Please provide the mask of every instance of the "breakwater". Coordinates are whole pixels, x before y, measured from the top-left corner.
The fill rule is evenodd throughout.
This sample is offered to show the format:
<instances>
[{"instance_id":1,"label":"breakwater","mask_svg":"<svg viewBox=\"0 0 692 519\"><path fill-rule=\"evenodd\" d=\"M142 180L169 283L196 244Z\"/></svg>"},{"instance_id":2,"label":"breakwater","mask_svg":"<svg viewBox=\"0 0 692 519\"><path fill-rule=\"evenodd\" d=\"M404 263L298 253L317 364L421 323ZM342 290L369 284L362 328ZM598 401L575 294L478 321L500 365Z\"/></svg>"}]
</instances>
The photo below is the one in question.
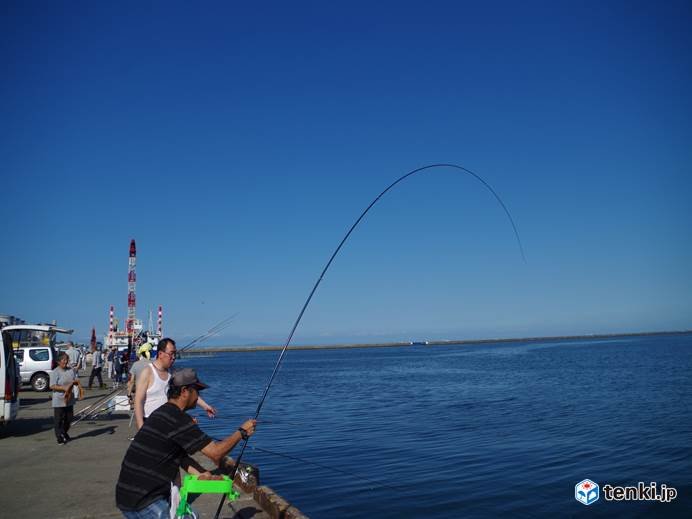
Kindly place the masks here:
<instances>
[{"instance_id":1,"label":"breakwater","mask_svg":"<svg viewBox=\"0 0 692 519\"><path fill-rule=\"evenodd\" d=\"M290 345L287 349L296 350L317 350L371 348L394 348L423 345L428 346L477 345L511 343L530 343L560 341L609 339L620 338L682 335L691 334L692 330L685 330L681 331L666 331L579 335L506 338L457 339L393 342L363 343L324 344L314 345ZM282 350L283 346L277 345L230 345L226 346L213 346L195 347L188 350L186 356L224 352L278 351Z\"/></svg>"}]
</instances>

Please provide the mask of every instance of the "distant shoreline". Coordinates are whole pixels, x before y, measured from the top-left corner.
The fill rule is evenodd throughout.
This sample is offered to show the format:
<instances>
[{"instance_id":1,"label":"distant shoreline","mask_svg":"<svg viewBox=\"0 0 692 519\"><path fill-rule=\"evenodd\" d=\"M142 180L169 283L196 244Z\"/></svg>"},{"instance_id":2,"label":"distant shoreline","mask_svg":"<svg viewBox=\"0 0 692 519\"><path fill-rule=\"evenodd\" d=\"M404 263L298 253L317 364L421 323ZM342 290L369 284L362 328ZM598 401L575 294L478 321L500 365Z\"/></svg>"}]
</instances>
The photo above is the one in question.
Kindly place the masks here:
<instances>
[{"instance_id":1,"label":"distant shoreline","mask_svg":"<svg viewBox=\"0 0 692 519\"><path fill-rule=\"evenodd\" d=\"M426 341L377 343L317 345L289 345L288 350L321 350L367 348L388 348L419 346L477 345L486 344L524 342L544 342L560 340L578 340L607 339L625 337L662 336L692 334L692 329L682 331L644 332L605 334L596 334L568 336L527 337L523 338L500 338ZM183 357L192 354L207 354L225 352L282 351L283 346L249 346L237 346L195 347L187 350Z\"/></svg>"}]
</instances>

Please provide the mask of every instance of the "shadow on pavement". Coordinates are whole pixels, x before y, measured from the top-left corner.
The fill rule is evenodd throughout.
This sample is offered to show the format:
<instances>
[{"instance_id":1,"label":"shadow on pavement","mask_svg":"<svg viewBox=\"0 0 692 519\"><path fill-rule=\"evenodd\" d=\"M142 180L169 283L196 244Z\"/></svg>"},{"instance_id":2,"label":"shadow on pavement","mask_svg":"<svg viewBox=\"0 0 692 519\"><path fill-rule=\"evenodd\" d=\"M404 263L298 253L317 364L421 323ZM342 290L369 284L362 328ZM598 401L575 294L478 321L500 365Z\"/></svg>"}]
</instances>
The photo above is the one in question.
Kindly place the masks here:
<instances>
[{"instance_id":1,"label":"shadow on pavement","mask_svg":"<svg viewBox=\"0 0 692 519\"><path fill-rule=\"evenodd\" d=\"M70 430L72 440L76 440L81 438L94 437L100 436L106 434L114 435L118 426L116 425L107 426L83 432L76 436L74 433L76 429L74 428Z\"/></svg>"},{"instance_id":2,"label":"shadow on pavement","mask_svg":"<svg viewBox=\"0 0 692 519\"><path fill-rule=\"evenodd\" d=\"M51 400L51 393L34 393L19 392L20 404L20 410L23 409L48 402Z\"/></svg>"},{"instance_id":3,"label":"shadow on pavement","mask_svg":"<svg viewBox=\"0 0 692 519\"><path fill-rule=\"evenodd\" d=\"M236 513L235 517L241 519L250 519L263 511L253 506L249 506L241 509Z\"/></svg>"},{"instance_id":4,"label":"shadow on pavement","mask_svg":"<svg viewBox=\"0 0 692 519\"><path fill-rule=\"evenodd\" d=\"M43 417L41 418L22 418L11 422L4 427L0 429L0 437L7 437L11 436L20 437L33 435L53 428L53 417Z\"/></svg>"}]
</instances>

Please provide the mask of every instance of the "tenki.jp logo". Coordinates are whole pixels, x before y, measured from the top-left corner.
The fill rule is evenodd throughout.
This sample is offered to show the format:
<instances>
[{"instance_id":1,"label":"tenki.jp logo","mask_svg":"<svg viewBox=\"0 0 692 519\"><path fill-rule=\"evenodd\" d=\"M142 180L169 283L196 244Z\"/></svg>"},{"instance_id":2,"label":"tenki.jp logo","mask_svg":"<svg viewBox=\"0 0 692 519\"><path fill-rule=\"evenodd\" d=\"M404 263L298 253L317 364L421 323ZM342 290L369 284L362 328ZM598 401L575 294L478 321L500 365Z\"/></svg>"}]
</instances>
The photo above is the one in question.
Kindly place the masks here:
<instances>
[{"instance_id":1,"label":"tenki.jp logo","mask_svg":"<svg viewBox=\"0 0 692 519\"><path fill-rule=\"evenodd\" d=\"M600 493L598 484L588 479L586 479L575 485L575 499L585 505L591 505L599 499Z\"/></svg>"}]
</instances>

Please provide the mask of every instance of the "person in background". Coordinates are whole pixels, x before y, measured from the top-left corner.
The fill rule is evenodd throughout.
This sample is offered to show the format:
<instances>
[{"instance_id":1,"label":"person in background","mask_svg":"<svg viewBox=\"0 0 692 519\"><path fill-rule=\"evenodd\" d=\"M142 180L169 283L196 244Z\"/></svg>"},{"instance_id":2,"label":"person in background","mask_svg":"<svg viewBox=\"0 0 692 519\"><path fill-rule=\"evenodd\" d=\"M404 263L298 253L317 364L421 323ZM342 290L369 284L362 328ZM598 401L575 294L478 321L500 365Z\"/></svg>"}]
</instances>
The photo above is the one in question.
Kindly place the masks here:
<instances>
[{"instance_id":1,"label":"person in background","mask_svg":"<svg viewBox=\"0 0 692 519\"><path fill-rule=\"evenodd\" d=\"M130 349L124 350L121 354L122 373L121 377L119 381L127 383L129 374L130 364Z\"/></svg>"},{"instance_id":2,"label":"person in background","mask_svg":"<svg viewBox=\"0 0 692 519\"><path fill-rule=\"evenodd\" d=\"M91 346L92 358L92 368L89 379L88 389L92 388L93 381L95 377L98 379L99 385L101 389L105 388L102 377L102 370L103 362L101 354L96 348L96 344Z\"/></svg>"},{"instance_id":3,"label":"person in background","mask_svg":"<svg viewBox=\"0 0 692 519\"><path fill-rule=\"evenodd\" d=\"M75 348L73 342L68 342L68 343L66 352L68 356L69 362L69 366L73 369L75 373L75 377L79 377L78 370L79 372L80 360L81 354L78 349Z\"/></svg>"},{"instance_id":4,"label":"person in background","mask_svg":"<svg viewBox=\"0 0 692 519\"><path fill-rule=\"evenodd\" d=\"M125 380L127 376L129 363L127 350L120 352L116 350L114 353L115 384L116 387L119 387L121 383Z\"/></svg>"},{"instance_id":5,"label":"person in background","mask_svg":"<svg viewBox=\"0 0 692 519\"><path fill-rule=\"evenodd\" d=\"M129 372L127 387L127 395L132 409L134 410L134 397L136 393L137 380L142 371L146 369L151 363L148 351L144 352L140 348L138 351L138 360L134 362ZM131 428L132 424L132 420L131 418L129 427ZM133 440L133 436L129 436L129 440Z\"/></svg>"},{"instance_id":6,"label":"person in background","mask_svg":"<svg viewBox=\"0 0 692 519\"><path fill-rule=\"evenodd\" d=\"M58 444L64 444L71 440L68 434L69 427L73 417L73 408L75 398L73 392L73 388L79 384L73 369L68 366L69 362L69 356L65 351L58 355L58 367L51 372L50 377L50 389L53 391L52 396L52 405L54 412L54 429L56 438Z\"/></svg>"},{"instance_id":7,"label":"person in background","mask_svg":"<svg viewBox=\"0 0 692 519\"><path fill-rule=\"evenodd\" d=\"M149 360L151 356L151 352L153 348L153 344L148 340L142 344L137 351L139 356L145 356Z\"/></svg>"},{"instance_id":8,"label":"person in background","mask_svg":"<svg viewBox=\"0 0 692 519\"><path fill-rule=\"evenodd\" d=\"M129 373L127 393L129 398L133 398L136 392L136 388L137 378L142 371L149 365L151 364L151 360L149 358L149 351L143 352L140 347L139 354L139 358L132 366Z\"/></svg>"},{"instance_id":9,"label":"person in background","mask_svg":"<svg viewBox=\"0 0 692 519\"><path fill-rule=\"evenodd\" d=\"M167 388L171 376L170 371L175 361L177 353L175 341L169 338L163 338L158 345L156 359L138 375L136 382L135 403L135 416L137 429L141 429L147 417L167 401ZM215 416L216 410L200 397L195 400L201 408L205 410L211 419Z\"/></svg>"},{"instance_id":10,"label":"person in background","mask_svg":"<svg viewBox=\"0 0 692 519\"><path fill-rule=\"evenodd\" d=\"M108 377L112 380L115 380L115 362L114 364L115 356L115 351L116 351L115 347L111 346L108 351L107 356L107 361L106 361Z\"/></svg>"},{"instance_id":11,"label":"person in background","mask_svg":"<svg viewBox=\"0 0 692 519\"><path fill-rule=\"evenodd\" d=\"M118 356L118 348L114 346L112 349L113 354L113 358L112 369L113 373L112 377L115 381L116 376L115 372L116 368L116 360Z\"/></svg>"},{"instance_id":12,"label":"person in background","mask_svg":"<svg viewBox=\"0 0 692 519\"><path fill-rule=\"evenodd\" d=\"M172 375L167 393L167 401L150 415L128 449L123 460L116 488L116 505L127 519L168 519L170 515L171 486L179 482L180 467L194 474L200 474L199 468L188 464L193 454L199 451L216 464L221 465L225 457L241 440L249 437L255 432L256 420L248 420L229 436L217 442L203 432L186 412L196 406L199 398L199 392L209 386L201 382L193 369L187 368L177 371ZM201 472L200 479L213 479L211 472Z\"/></svg>"}]
</instances>

